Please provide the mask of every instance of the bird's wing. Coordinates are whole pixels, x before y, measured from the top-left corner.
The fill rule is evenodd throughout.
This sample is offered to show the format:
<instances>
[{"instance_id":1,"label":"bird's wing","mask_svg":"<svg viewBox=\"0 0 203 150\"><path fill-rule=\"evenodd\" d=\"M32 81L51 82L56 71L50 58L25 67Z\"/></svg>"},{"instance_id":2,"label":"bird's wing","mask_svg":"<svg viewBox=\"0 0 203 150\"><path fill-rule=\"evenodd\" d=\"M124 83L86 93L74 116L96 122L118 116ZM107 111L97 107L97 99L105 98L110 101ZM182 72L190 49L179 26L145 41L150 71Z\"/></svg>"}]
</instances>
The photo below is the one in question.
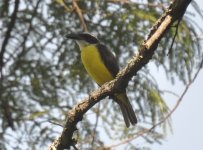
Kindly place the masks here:
<instances>
[{"instance_id":1,"label":"bird's wing","mask_svg":"<svg viewBox=\"0 0 203 150\"><path fill-rule=\"evenodd\" d=\"M113 77L117 77L116 76L119 71L119 68L118 63L114 55L113 54L105 45L101 44L97 44L97 48L98 48L101 55L101 57L103 61L103 62L109 71L113 76Z\"/></svg>"}]
</instances>

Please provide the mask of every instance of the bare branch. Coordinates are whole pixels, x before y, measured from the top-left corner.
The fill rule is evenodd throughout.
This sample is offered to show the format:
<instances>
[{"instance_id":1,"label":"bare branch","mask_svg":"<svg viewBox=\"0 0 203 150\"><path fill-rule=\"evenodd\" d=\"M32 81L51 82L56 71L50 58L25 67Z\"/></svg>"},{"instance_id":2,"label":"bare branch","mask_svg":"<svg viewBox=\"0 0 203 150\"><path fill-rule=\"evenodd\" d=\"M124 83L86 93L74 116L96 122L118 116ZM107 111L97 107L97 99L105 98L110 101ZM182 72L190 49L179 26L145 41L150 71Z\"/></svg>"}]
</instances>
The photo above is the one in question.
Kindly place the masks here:
<instances>
[{"instance_id":1,"label":"bare branch","mask_svg":"<svg viewBox=\"0 0 203 150\"><path fill-rule=\"evenodd\" d=\"M171 55L172 50L175 39L178 33L178 28L181 20L178 20L178 22L176 26L175 25L176 28L175 33L172 40L171 45L170 47L167 55Z\"/></svg>"},{"instance_id":2,"label":"bare branch","mask_svg":"<svg viewBox=\"0 0 203 150\"><path fill-rule=\"evenodd\" d=\"M9 25L8 23L8 28L3 42L1 47L0 56L0 80L1 84L0 85L0 93L2 93L3 88L3 84L2 84L4 79L3 78L3 74L4 58L4 54L6 50L6 47L9 41L9 39L11 35L11 33L15 25L16 20L19 6L19 0L15 0L15 3L13 12L10 19L11 19ZM4 112L4 117L5 117L8 124L8 126L10 126L14 131L14 121L12 117L12 112L10 108L10 106L8 102L8 101L1 97L3 96L0 94L0 98L2 102L0 104L2 108L3 114Z\"/></svg>"},{"instance_id":3,"label":"bare branch","mask_svg":"<svg viewBox=\"0 0 203 150\"><path fill-rule=\"evenodd\" d=\"M15 24L16 19L19 5L19 0L15 0L14 10L11 16L11 18L10 22L8 26L8 29L5 36L4 40L2 44L0 55L0 71L1 71L4 65L4 59L3 61L4 54L6 50L6 46L8 42L13 28Z\"/></svg>"},{"instance_id":4,"label":"bare branch","mask_svg":"<svg viewBox=\"0 0 203 150\"><path fill-rule=\"evenodd\" d=\"M81 10L78 5L76 1L77 0L73 0L72 2L75 10L77 14L79 17L81 23L84 31L87 32L88 31L87 26L85 22L84 17Z\"/></svg>"},{"instance_id":5,"label":"bare branch","mask_svg":"<svg viewBox=\"0 0 203 150\"><path fill-rule=\"evenodd\" d=\"M96 112L96 120L93 131L92 140L92 144L91 142L92 148L92 150L94 146L96 133L99 120L100 112L100 104L99 102Z\"/></svg>"}]
</instances>

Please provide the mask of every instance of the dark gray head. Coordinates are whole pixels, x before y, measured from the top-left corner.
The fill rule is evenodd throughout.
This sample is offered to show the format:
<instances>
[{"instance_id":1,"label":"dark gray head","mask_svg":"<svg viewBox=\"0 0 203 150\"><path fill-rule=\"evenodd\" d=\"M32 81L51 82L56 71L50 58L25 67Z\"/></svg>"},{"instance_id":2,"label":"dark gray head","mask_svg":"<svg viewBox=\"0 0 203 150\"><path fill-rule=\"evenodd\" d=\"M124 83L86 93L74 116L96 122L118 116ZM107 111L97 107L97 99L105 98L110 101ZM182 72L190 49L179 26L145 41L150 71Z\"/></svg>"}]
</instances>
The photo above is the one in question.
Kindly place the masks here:
<instances>
[{"instance_id":1,"label":"dark gray head","mask_svg":"<svg viewBox=\"0 0 203 150\"><path fill-rule=\"evenodd\" d=\"M80 33L74 33L68 34L64 37L75 40L78 45L79 45L81 51L84 47L94 44L98 44L99 42L99 40L94 36L88 33L84 32Z\"/></svg>"},{"instance_id":2,"label":"dark gray head","mask_svg":"<svg viewBox=\"0 0 203 150\"><path fill-rule=\"evenodd\" d=\"M80 32L82 33L74 33L68 34L64 37L78 41L83 41L90 44L95 44L99 43L99 40L94 36L90 34L85 32Z\"/></svg>"}]
</instances>

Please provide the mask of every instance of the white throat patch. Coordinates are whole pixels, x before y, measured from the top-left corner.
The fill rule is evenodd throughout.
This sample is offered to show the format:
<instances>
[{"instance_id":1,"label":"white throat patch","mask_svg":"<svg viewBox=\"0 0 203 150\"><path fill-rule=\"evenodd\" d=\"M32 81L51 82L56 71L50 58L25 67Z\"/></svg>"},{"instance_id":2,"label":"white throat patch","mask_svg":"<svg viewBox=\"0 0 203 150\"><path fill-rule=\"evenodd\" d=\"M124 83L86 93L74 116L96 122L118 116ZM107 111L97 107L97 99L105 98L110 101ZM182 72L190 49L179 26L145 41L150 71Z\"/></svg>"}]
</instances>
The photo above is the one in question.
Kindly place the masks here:
<instances>
[{"instance_id":1,"label":"white throat patch","mask_svg":"<svg viewBox=\"0 0 203 150\"><path fill-rule=\"evenodd\" d=\"M90 45L88 42L82 40L76 40L76 42L79 46L80 50L83 50L81 49L87 46Z\"/></svg>"}]
</instances>

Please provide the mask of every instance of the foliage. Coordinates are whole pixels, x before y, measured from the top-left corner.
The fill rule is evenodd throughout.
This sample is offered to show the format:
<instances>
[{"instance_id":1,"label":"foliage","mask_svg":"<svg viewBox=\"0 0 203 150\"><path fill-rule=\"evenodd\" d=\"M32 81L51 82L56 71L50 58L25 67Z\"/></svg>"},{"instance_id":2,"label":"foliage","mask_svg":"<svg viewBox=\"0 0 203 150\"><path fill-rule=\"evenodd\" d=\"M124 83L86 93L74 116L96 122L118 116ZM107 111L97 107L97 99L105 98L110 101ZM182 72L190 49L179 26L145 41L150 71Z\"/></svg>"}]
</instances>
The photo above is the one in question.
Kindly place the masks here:
<instances>
[{"instance_id":1,"label":"foliage","mask_svg":"<svg viewBox=\"0 0 203 150\"><path fill-rule=\"evenodd\" d=\"M0 149L22 149L22 145L27 149L39 149L46 148L62 129L56 124L63 124L67 111L94 89L95 85L88 76L80 61L80 55L79 48L72 42L64 38L64 34L77 31L82 31L82 26L79 17L72 5L72 1L68 0L65 1L65 8L61 0L55 1L46 0L42 1L20 0L18 4L16 0L5 0L0 2L1 17L0 24L2 25L1 32L1 55L3 56L0 64L1 70L0 103ZM169 1L163 0L159 2L151 0L144 3L130 2L108 1L88 0L89 1L78 0L77 3L83 14L89 32L96 34L98 38L115 52L119 60L120 66L124 66L129 58L135 54L138 48L149 32L151 27L156 20L164 11L165 5L169 5ZM175 83L174 77L178 77L183 83L187 83L190 79L196 64L200 59L200 47L195 23L191 16L184 17L179 27L177 36L173 45L171 53L167 56L175 31L175 27L163 39L157 51L154 55L153 62L156 66L164 68L166 75L171 82ZM126 129L124 125L120 111L115 104L108 100L103 100L100 105L95 107L85 116L79 127L77 138L81 149L91 148L93 134L95 138L94 147L102 147L104 138L100 135L100 131L104 131L112 139L120 139L131 135L136 132L134 128ZM158 120L162 118L168 112L168 108L162 97L163 93L150 73L150 68L146 66L136 76L129 85L128 90L128 94L135 108L140 122L146 122L140 129L148 125L152 125ZM159 133L155 132L143 140L150 141L156 142L163 138ZM94 134L95 125L95 112L101 126ZM9 39L4 48L3 45L6 39ZM17 12L14 11L17 4ZM9 29L11 32L8 36ZM17 14L14 18L14 13Z\"/></svg>"}]
</instances>

